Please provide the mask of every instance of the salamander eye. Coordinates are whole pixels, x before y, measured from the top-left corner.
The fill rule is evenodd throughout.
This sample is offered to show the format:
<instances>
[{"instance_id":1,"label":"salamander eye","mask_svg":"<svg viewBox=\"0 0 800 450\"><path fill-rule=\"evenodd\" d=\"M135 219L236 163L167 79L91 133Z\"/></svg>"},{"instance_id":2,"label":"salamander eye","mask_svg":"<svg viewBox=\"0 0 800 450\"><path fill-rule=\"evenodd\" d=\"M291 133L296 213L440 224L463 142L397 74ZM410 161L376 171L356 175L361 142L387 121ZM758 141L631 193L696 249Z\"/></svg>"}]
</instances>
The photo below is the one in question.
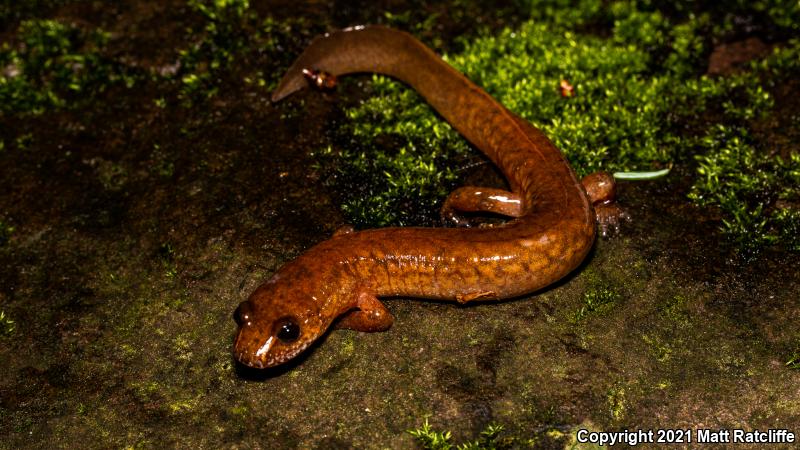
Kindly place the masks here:
<instances>
[{"instance_id":1,"label":"salamander eye","mask_svg":"<svg viewBox=\"0 0 800 450\"><path fill-rule=\"evenodd\" d=\"M277 331L277 337L282 341L286 343L292 342L298 338L300 334L300 329L299 325L290 319L286 319L279 323Z\"/></svg>"}]
</instances>

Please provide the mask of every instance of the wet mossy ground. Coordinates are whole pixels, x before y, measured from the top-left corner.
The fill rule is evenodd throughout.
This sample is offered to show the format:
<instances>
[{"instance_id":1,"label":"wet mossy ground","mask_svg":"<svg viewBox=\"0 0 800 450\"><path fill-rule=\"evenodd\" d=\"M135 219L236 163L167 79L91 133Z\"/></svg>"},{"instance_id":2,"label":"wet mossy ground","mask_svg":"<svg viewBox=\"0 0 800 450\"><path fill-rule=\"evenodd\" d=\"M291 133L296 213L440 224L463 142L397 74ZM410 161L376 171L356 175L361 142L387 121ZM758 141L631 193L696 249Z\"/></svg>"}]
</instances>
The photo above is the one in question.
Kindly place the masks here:
<instances>
[{"instance_id":1,"label":"wet mossy ground","mask_svg":"<svg viewBox=\"0 0 800 450\"><path fill-rule=\"evenodd\" d=\"M490 7L462 0L428 6L425 2L7 1L0 10L0 448L414 448L420 445L405 431L422 427L450 431L455 442L477 439L492 422L504 426L494 443L514 447L562 448L573 443L575 428L788 428L796 433L800 422L800 258L791 215L797 215L798 85L790 57L769 60L770 54L797 47L797 12L778 3L620 2L611 16L599 3L509 1ZM395 95L410 95L406 117L426 117L411 95L369 76L344 79L337 94L302 93L278 106L269 102L269 92L285 68L314 34L358 23L385 23L409 30L452 59L517 30L571 30L576 45L619 47L652 60L630 62L637 79L630 87L648 89L671 60L691 80L716 71L714 83L745 84L715 99L709 108L677 110L645 138L648 154L627 147L625 161L617 160L613 146L578 158L581 172L609 166L629 170L673 164L665 179L622 183L618 197L631 216L618 235L599 241L589 258L572 276L531 297L467 307L399 298L386 301L396 320L389 333L333 332L297 362L275 371L252 371L233 363L231 312L263 279L344 223L365 224L364 211L394 211L382 223L437 224L436 201L456 184L503 184L479 155L441 128L426 142L430 132L393 125L378 113ZM348 207L353 196L346 190L386 184L379 176L358 175L374 161L358 152L380 151L395 167L414 169L411 157L392 159L408 144L434 150L443 143L456 153L436 153L425 186L428 204L395 190L394 197L380 193L382 210ZM740 221L721 202L737 200L790 218L764 224L760 234L732 234L723 221L757 226L763 216ZM501 97L503 84L464 61L471 76ZM636 29L654 26L652 53L639 49ZM543 112L520 112L535 121L566 110L558 97ZM582 72L573 73L578 96L600 88ZM698 185L704 163L723 183ZM608 130L607 142L627 141L624 126ZM551 124L550 133L568 148L570 133ZM563 31L544 36L551 45L565 45ZM758 87L768 94L769 103L752 103ZM699 202L692 197L719 193L719 201ZM742 235L763 241L743 246ZM635 96L618 104L623 109L635 103Z\"/></svg>"}]
</instances>

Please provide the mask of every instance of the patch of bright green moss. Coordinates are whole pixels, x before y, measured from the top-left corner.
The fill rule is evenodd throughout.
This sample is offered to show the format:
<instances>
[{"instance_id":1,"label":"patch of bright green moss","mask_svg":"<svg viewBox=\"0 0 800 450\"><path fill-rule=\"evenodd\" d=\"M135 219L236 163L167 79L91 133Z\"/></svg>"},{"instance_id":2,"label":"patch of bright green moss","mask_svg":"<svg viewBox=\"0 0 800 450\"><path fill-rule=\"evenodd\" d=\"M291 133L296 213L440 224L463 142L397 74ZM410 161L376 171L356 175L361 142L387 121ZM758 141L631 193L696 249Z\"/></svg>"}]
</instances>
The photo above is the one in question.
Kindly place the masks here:
<instances>
[{"instance_id":1,"label":"patch of bright green moss","mask_svg":"<svg viewBox=\"0 0 800 450\"><path fill-rule=\"evenodd\" d=\"M575 436L578 429L588 429L596 432L596 427L589 422L584 422L573 429L566 431L562 429L545 427L539 429L529 438L511 435L504 432L504 426L494 423L490 424L482 431L476 439L459 444L454 444L451 431L439 431L432 428L426 419L421 427L406 431L416 438L417 444L422 448L428 450L480 450L484 449L489 450L528 448L560 448L583 449L598 449L598 445L577 443Z\"/></svg>"},{"instance_id":2,"label":"patch of bright green moss","mask_svg":"<svg viewBox=\"0 0 800 450\"><path fill-rule=\"evenodd\" d=\"M454 445L452 442L450 431L437 431L431 428L426 418L422 427L408 431L408 433L415 437L418 443L423 449L430 450L449 450L454 448L460 450L498 449L505 448L518 448L521 446L532 446L532 440L524 440L514 437L505 437L501 436L504 426L496 424L490 424L482 431L476 440Z\"/></svg>"},{"instance_id":3,"label":"patch of bright green moss","mask_svg":"<svg viewBox=\"0 0 800 450\"><path fill-rule=\"evenodd\" d=\"M682 145L689 151L696 153L697 173L689 198L698 205L717 208L722 213L721 230L746 254L754 254L766 245L780 245L795 251L800 250L800 239L797 232L800 228L800 211L797 207L800 196L800 153L794 152L782 158L769 144L756 142L749 131L751 122L769 114L775 102L762 86L762 77L774 83L796 76L800 71L800 41L793 40L785 47L777 49L769 58L752 64L751 71L716 80L704 78L686 85L682 98L695 97L704 103L698 112L715 102L721 107L724 121L707 125L704 134L695 139L689 138L683 140Z\"/></svg>"},{"instance_id":4,"label":"patch of bright green moss","mask_svg":"<svg viewBox=\"0 0 800 450\"><path fill-rule=\"evenodd\" d=\"M0 336L6 336L11 335L14 331L16 327L15 323L10 317L6 315L4 311L0 311Z\"/></svg>"},{"instance_id":5,"label":"patch of bright green moss","mask_svg":"<svg viewBox=\"0 0 800 450\"><path fill-rule=\"evenodd\" d=\"M86 101L114 84L123 83L130 87L135 83L135 76L122 65L102 55L110 35L102 30L88 30L54 20L30 20L20 23L17 44L3 43L0 47L0 112L21 114L28 113L39 114L50 108L73 107Z\"/></svg>"},{"instance_id":6,"label":"patch of bright green moss","mask_svg":"<svg viewBox=\"0 0 800 450\"><path fill-rule=\"evenodd\" d=\"M593 314L601 314L610 310L619 299L620 295L606 284L598 284L592 286L584 292L580 308L574 313L573 321L578 322Z\"/></svg>"},{"instance_id":7,"label":"patch of bright green moss","mask_svg":"<svg viewBox=\"0 0 800 450\"><path fill-rule=\"evenodd\" d=\"M529 1L535 18L518 27L463 43L464 51L444 58L503 104L544 131L567 156L580 176L599 170L620 171L651 170L699 152L700 174L691 199L702 206L719 206L724 218L722 230L749 251L770 242L797 249L797 210L769 207L784 198L784 204L791 204L791 186L797 186L795 155L786 160L769 157L739 161L751 150L714 137L716 129L731 126L745 131L749 122L768 114L774 103L756 72L715 79L704 76L709 15L692 16L683 23L673 23L646 2L621 1L607 4L586 0L571 8L559 10L557 1ZM454 185L470 157L469 145L410 89L385 77L374 77L372 97L347 111L348 122L341 129L349 139L333 182L342 191L349 190L342 207L351 222L365 226L423 224L405 205L433 212ZM793 42L767 65L772 75L798 70L797 43ZM581 28L593 23L612 23L608 39L580 32ZM706 138L680 131L699 121ZM562 79L574 86L574 95L565 97L558 91ZM752 183L769 180L769 199ZM364 188L352 189L358 179Z\"/></svg>"},{"instance_id":8,"label":"patch of bright green moss","mask_svg":"<svg viewBox=\"0 0 800 450\"><path fill-rule=\"evenodd\" d=\"M612 40L577 33L569 29L596 15L598 2L583 2L577 14L550 23L529 21L517 29L507 29L495 36L487 36L465 43L463 53L446 57L448 61L505 105L542 129L568 156L580 174L602 169L613 170L651 169L653 161L668 162L670 144L675 140L663 120L671 106L660 101L672 80L669 75L652 76L649 72L652 41L666 46L672 39L662 18L653 27L662 32L656 40L651 33L636 33L641 21L632 21L632 13L618 20L619 34ZM391 212L393 198L412 198L424 206L437 204L450 189L450 185L442 187L441 181L453 184L458 175L458 168L452 165L467 158L469 146L424 103L420 97L400 84L379 76L373 84L374 95L361 105L348 111L350 131L357 142L389 142L393 148L372 144L354 151L345 150L347 166L339 170L344 174L367 180L369 196L360 191L345 201L344 210L355 222L372 226L406 222L401 214ZM559 91L560 80L567 80L575 89L576 95L564 98ZM630 43L638 37L647 42L638 47ZM416 168L408 161L420 161ZM649 15L644 21L654 22Z\"/></svg>"},{"instance_id":9,"label":"patch of bright green moss","mask_svg":"<svg viewBox=\"0 0 800 450\"><path fill-rule=\"evenodd\" d=\"M330 147L319 155L324 158L332 157L343 162L334 181L335 186L352 188L353 195L346 198L341 207L355 226L409 225L419 221L421 217L435 217L439 200L452 190L458 177L457 167L452 164L456 155L466 155L468 151L467 143L447 124L434 116L427 105L412 90L405 90L393 101L385 97L377 97L368 101L365 107L348 111L349 123L341 132L353 134L352 144L335 155ZM387 137L395 141L389 148L369 145L378 137ZM384 77L376 77L374 85L378 91L395 83ZM369 143L360 147L356 142ZM361 195L365 189L369 195ZM392 111L385 116L383 111Z\"/></svg>"},{"instance_id":10,"label":"patch of bright green moss","mask_svg":"<svg viewBox=\"0 0 800 450\"><path fill-rule=\"evenodd\" d=\"M624 386L617 385L608 390L607 396L607 403L611 417L616 421L620 421L624 419L627 410L626 389Z\"/></svg>"},{"instance_id":11,"label":"patch of bright green moss","mask_svg":"<svg viewBox=\"0 0 800 450\"><path fill-rule=\"evenodd\" d=\"M718 125L701 140L703 146L710 151L697 156L699 176L693 187L690 198L700 205L717 207L726 213L722 221L724 231L735 239L742 248L752 252L766 245L781 242L796 250L800 250L800 238L796 232L800 229L800 210L780 206L800 201L800 153L794 153L787 159L758 152L752 143L745 129Z\"/></svg>"}]
</instances>

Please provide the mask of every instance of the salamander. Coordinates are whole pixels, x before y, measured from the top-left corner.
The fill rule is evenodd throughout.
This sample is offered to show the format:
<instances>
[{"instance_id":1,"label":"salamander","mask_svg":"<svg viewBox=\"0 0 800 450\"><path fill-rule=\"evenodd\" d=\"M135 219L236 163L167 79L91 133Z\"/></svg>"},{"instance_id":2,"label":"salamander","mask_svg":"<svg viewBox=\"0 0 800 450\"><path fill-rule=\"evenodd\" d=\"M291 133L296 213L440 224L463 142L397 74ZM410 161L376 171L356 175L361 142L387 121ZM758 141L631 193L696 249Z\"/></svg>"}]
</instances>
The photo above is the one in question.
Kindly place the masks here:
<instances>
[{"instance_id":1,"label":"salamander","mask_svg":"<svg viewBox=\"0 0 800 450\"><path fill-rule=\"evenodd\" d=\"M318 36L290 67L271 97L274 103L309 85L327 89L335 85L336 77L352 73L381 73L400 80L419 92L437 112L502 170L510 187L508 191L496 188L460 187L444 201L443 215L458 225L460 212L489 212L509 217L507 222L498 226L477 228L456 227L434 228L411 227L358 230L344 229L283 266L239 305L233 316L239 326L233 346L235 359L250 367L265 368L283 364L305 350L331 326L369 332L388 330L395 319L378 298L388 296L451 300L461 303L521 296L542 289L570 273L584 260L595 242L596 230L594 206L602 206L613 197L613 178L603 172L586 178L591 198L562 153L536 127L512 113L408 33L380 26L361 26Z\"/></svg>"}]
</instances>

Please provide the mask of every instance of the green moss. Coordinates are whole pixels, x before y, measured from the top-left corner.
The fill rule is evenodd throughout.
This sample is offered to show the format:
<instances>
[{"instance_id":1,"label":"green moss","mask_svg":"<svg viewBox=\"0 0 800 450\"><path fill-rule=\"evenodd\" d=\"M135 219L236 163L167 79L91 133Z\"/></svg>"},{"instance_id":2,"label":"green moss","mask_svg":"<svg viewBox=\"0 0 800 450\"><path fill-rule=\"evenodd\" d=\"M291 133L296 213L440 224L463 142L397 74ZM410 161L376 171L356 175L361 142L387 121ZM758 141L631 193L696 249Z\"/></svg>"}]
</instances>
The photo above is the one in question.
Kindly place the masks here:
<instances>
[{"instance_id":1,"label":"green moss","mask_svg":"<svg viewBox=\"0 0 800 450\"><path fill-rule=\"evenodd\" d=\"M581 444L576 441L576 434L578 429L589 429L593 431L599 431L589 422L585 422L568 431L560 427L540 427L529 438L511 435L504 431L504 426L496 423L491 423L482 431L476 439L459 444L454 444L451 431L439 431L432 428L426 419L421 427L407 431L415 437L420 447L427 450L447 450L451 449L466 450L493 449L491 450L529 448L554 448L595 449L600 447L590 444Z\"/></svg>"},{"instance_id":2,"label":"green moss","mask_svg":"<svg viewBox=\"0 0 800 450\"><path fill-rule=\"evenodd\" d=\"M31 133L25 133L16 137L15 141L15 145L17 150L24 151L28 149L34 142L34 135Z\"/></svg>"},{"instance_id":3,"label":"green moss","mask_svg":"<svg viewBox=\"0 0 800 450\"><path fill-rule=\"evenodd\" d=\"M669 342L665 342L658 334L643 334L642 338L649 347L656 360L660 362L665 362L670 359L673 352L672 346Z\"/></svg>"},{"instance_id":4,"label":"green moss","mask_svg":"<svg viewBox=\"0 0 800 450\"><path fill-rule=\"evenodd\" d=\"M3 43L0 47L0 112L40 114L50 109L81 106L114 85L123 84L129 88L146 79L154 78L165 85L172 83L178 84L179 98L188 106L195 101L215 96L222 84L231 74L234 61L241 62L249 59L266 57L273 62L288 64L286 49L295 47L288 44L302 20L281 23L269 18L261 20L251 8L248 0L189 0L188 7L202 18L197 26L187 30L187 39L193 43L179 52L179 60L174 70L160 69L147 73L105 55L110 34L100 29L92 30L54 20L33 19L21 22L17 32L17 44ZM247 75L244 81L268 88L274 87L279 76L279 71L271 71L266 76L261 70ZM168 100L163 97L154 100L159 108L165 108Z\"/></svg>"},{"instance_id":5,"label":"green moss","mask_svg":"<svg viewBox=\"0 0 800 450\"><path fill-rule=\"evenodd\" d=\"M689 14L686 21L675 24L645 2L621 1L605 5L587 0L572 8L558 9L558 1L528 2L534 18L516 28L463 43L463 51L445 58L499 101L544 131L567 156L580 176L599 170L621 171L652 170L698 153L699 176L689 198L702 206L719 207L724 218L721 230L749 253L771 243L797 249L798 212L775 204L791 205L796 200L790 190L796 185L797 158L759 157L746 137L749 125L769 113L775 102L761 81L764 74L780 78L796 72L800 66L796 40L765 61L754 64L751 71L726 78L710 78L697 72L703 70L711 16ZM363 226L427 224L474 155L465 141L433 112L417 94L388 78L374 77L371 98L346 111L349 120L341 129L342 150L321 152L343 158L329 184L345 194L342 208L351 222ZM609 39L579 32L582 26L610 22ZM565 79L576 89L573 97L561 97L558 86ZM682 130L699 128L700 136ZM767 182L769 186L758 188L758 182Z\"/></svg>"},{"instance_id":6,"label":"green moss","mask_svg":"<svg viewBox=\"0 0 800 450\"><path fill-rule=\"evenodd\" d=\"M575 323L581 321L592 315L603 314L611 309L620 299L620 295L606 283L600 282L595 282L583 294L580 308L574 314L572 319Z\"/></svg>"},{"instance_id":7,"label":"green moss","mask_svg":"<svg viewBox=\"0 0 800 450\"><path fill-rule=\"evenodd\" d=\"M603 39L578 35L570 31L553 32L546 24L529 22L517 30L506 30L498 36L481 38L468 46L463 54L448 58L452 63L506 106L541 128L568 157L581 174L603 169L612 170L648 169L652 160L666 160L666 154L658 145L660 126L656 122L662 111L654 99L664 87L664 79L643 77L650 57L646 51L625 45L614 45ZM562 79L567 81L576 89L574 97L561 97L558 87Z\"/></svg>"},{"instance_id":8,"label":"green moss","mask_svg":"<svg viewBox=\"0 0 800 450\"><path fill-rule=\"evenodd\" d=\"M354 351L355 347L354 335L350 333L343 339L340 349L341 354L348 357L352 355Z\"/></svg>"},{"instance_id":9,"label":"green moss","mask_svg":"<svg viewBox=\"0 0 800 450\"><path fill-rule=\"evenodd\" d=\"M141 381L132 383L130 387L135 398L142 403L148 403L157 402L162 400L162 396L160 393L164 388L157 382L151 380L149 381Z\"/></svg>"},{"instance_id":10,"label":"green moss","mask_svg":"<svg viewBox=\"0 0 800 450\"><path fill-rule=\"evenodd\" d=\"M739 0L739 5L746 6L757 11L763 11L772 20L774 24L780 27L786 28L794 32L800 31L800 5L796 2L787 2L780 0L773 0L749 1Z\"/></svg>"},{"instance_id":11,"label":"green moss","mask_svg":"<svg viewBox=\"0 0 800 450\"><path fill-rule=\"evenodd\" d=\"M681 295L677 295L670 298L659 307L661 317L673 324L678 328L690 328L692 317L686 306L687 301L685 297Z\"/></svg>"},{"instance_id":12,"label":"green moss","mask_svg":"<svg viewBox=\"0 0 800 450\"><path fill-rule=\"evenodd\" d=\"M755 147L746 130L742 128L717 125L700 142L708 151L696 157L699 163L698 172L699 176L688 196L699 205L719 207L725 214L722 223L722 230L734 239L743 250L752 253L768 244L783 243L796 250L800 249L800 241L796 232L800 229L800 211L789 207L800 200L800 193L797 189L800 184L800 153L794 153L787 159L759 152Z\"/></svg>"},{"instance_id":13,"label":"green moss","mask_svg":"<svg viewBox=\"0 0 800 450\"><path fill-rule=\"evenodd\" d=\"M797 337L791 342L789 347L791 351L785 363L785 366L790 369L799 370L800 368L800 337Z\"/></svg>"},{"instance_id":14,"label":"green moss","mask_svg":"<svg viewBox=\"0 0 800 450\"><path fill-rule=\"evenodd\" d=\"M700 153L694 157L698 161L697 175L688 198L701 206L717 208L722 213L721 230L747 255L752 255L767 245L779 245L794 251L800 250L800 239L797 232L800 228L800 212L795 205L800 201L800 152L791 152L782 158L767 142L758 142L750 134L751 123L770 113L775 101L762 85L761 79L766 78L772 83L780 83L795 77L800 71L800 41L794 39L785 47L779 48L768 58L752 63L750 71L715 81L704 78L698 81L705 87L690 87L683 98L695 91L706 105L717 101L721 104L724 123L711 124L697 140L685 139L684 144L688 150Z\"/></svg>"},{"instance_id":15,"label":"green moss","mask_svg":"<svg viewBox=\"0 0 800 450\"><path fill-rule=\"evenodd\" d=\"M780 233L778 237L777 241L782 242L789 246L793 251L800 251L800 210L785 208L777 208L776 212L770 216L775 230Z\"/></svg>"},{"instance_id":16,"label":"green moss","mask_svg":"<svg viewBox=\"0 0 800 450\"><path fill-rule=\"evenodd\" d=\"M626 390L623 386L617 385L608 390L606 397L608 406L611 417L616 421L620 421L624 419L627 411Z\"/></svg>"},{"instance_id":17,"label":"green moss","mask_svg":"<svg viewBox=\"0 0 800 450\"><path fill-rule=\"evenodd\" d=\"M343 200L342 208L355 226L377 226L418 224L435 217L440 199L453 189L458 173L452 165L453 155L465 155L468 147L450 126L436 119L429 112L427 118L419 121L405 120L394 122L401 130L385 130L386 135L398 137L398 147L389 149L353 146L336 152L330 147L318 155L330 164L332 158L343 162L338 167L336 176L329 179L328 184L344 192L348 187L353 194ZM345 133L352 132L355 142L364 139L369 142L385 131L380 124L381 117L366 108L349 112L353 128L343 129ZM417 95L406 90L404 106L396 110L396 114L412 116L421 109L429 109L426 104L412 99ZM434 141L424 136L429 131L440 137ZM380 78L375 85L393 83L387 79ZM374 101L370 105L379 108Z\"/></svg>"},{"instance_id":18,"label":"green moss","mask_svg":"<svg viewBox=\"0 0 800 450\"><path fill-rule=\"evenodd\" d=\"M288 55L285 49L295 47L289 44L299 27L305 26L305 22L301 20L279 22L269 17L263 20L251 9L249 0L189 0L189 7L202 17L199 27L189 30L190 37L194 42L191 46L179 52L179 71L175 74L167 74L166 79L180 81L179 95L187 107L197 101L214 97L225 80L232 75L233 68L245 60L266 57L270 62L288 66ZM270 89L276 87L280 74L277 70L265 75L261 70L243 77L246 84L253 84Z\"/></svg>"},{"instance_id":19,"label":"green moss","mask_svg":"<svg viewBox=\"0 0 800 450\"><path fill-rule=\"evenodd\" d=\"M4 311L0 311L0 336L8 336L12 334L15 330L16 326L14 321L10 317L6 315Z\"/></svg>"},{"instance_id":20,"label":"green moss","mask_svg":"<svg viewBox=\"0 0 800 450\"><path fill-rule=\"evenodd\" d=\"M517 448L524 446L531 446L533 441L512 437L501 437L504 426L497 424L490 424L482 431L476 440L454 445L451 441L451 431L445 431L442 432L432 429L426 419L421 427L407 432L414 436L421 447L428 450L448 450L454 448L460 450L496 449Z\"/></svg>"},{"instance_id":21,"label":"green moss","mask_svg":"<svg viewBox=\"0 0 800 450\"><path fill-rule=\"evenodd\" d=\"M668 162L670 148L675 139L664 120L672 105L662 100L673 80L669 74L652 76L649 71L652 47L661 45L667 52L674 37L667 32L667 23L657 14L633 16L636 10L629 5L618 8L618 33L611 41L569 30L598 15L598 2L583 2L576 15L549 23L530 20L517 29L507 29L495 36L486 36L464 44L464 52L445 58L505 105L542 129L567 154L580 174L601 170L649 170L655 161ZM450 126L441 121L418 96L398 83L377 76L373 85L374 95L361 105L348 110L350 140L368 143L362 148L344 150L342 156L348 161L339 170L339 179L361 179L368 185L345 199L343 208L352 222L373 226L408 223L408 212L395 213L397 205L411 202L433 210L454 184L460 172L454 163L466 166L465 160L471 156L466 143ZM558 94L561 79L574 85L577 96L566 98ZM656 39L640 31L640 21L651 22L661 35ZM629 41L648 38L637 47ZM681 51L686 54L692 46L682 44ZM390 142L387 147L374 142ZM695 42L689 36L681 41Z\"/></svg>"},{"instance_id":22,"label":"green moss","mask_svg":"<svg viewBox=\"0 0 800 450\"><path fill-rule=\"evenodd\" d=\"M242 405L239 405L229 408L230 415L241 417L246 417L249 413L249 408L246 406Z\"/></svg>"},{"instance_id":23,"label":"green moss","mask_svg":"<svg viewBox=\"0 0 800 450\"><path fill-rule=\"evenodd\" d=\"M494 35L459 41L463 49L446 59L512 110L541 128L564 151L580 175L599 170L623 171L651 170L698 153L698 177L689 199L705 207L720 208L721 230L748 254L773 243L797 250L800 246L800 215L795 194L779 187L797 185L797 156L763 157L773 152L749 137L751 122L770 112L774 102L760 79L788 79L800 72L800 42L794 39L745 73L715 80L701 75L710 35L730 32L735 14L752 14L782 30L796 30L800 6L773 1L733 2L727 12L716 8L695 16L691 4L678 2L670 19L649 1L519 0L516 7L531 19ZM463 171L478 160L460 135L444 122L415 93L386 78L376 77L372 87L375 95L361 105L349 109L336 150L319 152L333 170L327 183L343 194L342 208L350 221L359 226L432 225L441 201L459 181ZM80 105L117 83L132 87L143 74L105 56L109 33L55 21L34 19L20 23L15 42L0 46L0 112L24 114ZM196 27L187 31L191 45L180 52L178 70L155 78L177 85L183 104L213 97L241 63L262 57L279 66L287 66L294 54L285 49L297 47L292 36L307 24L259 18L247 0L190 0L188 5L201 19ZM386 13L386 22L429 35L436 15L417 21L415 13ZM241 81L268 90L275 86L281 71L243 73ZM121 166L100 172L101 180L110 190L119 189L125 178ZM562 97L557 89L562 79L576 88L574 97ZM32 135L23 135L1 146L30 147ZM174 170L172 162L163 158L157 173L169 178ZM701 129L700 136L677 132L688 124ZM163 96L153 101L164 109L169 100ZM770 183L766 189L755 187L761 180ZM334 155L341 163L330 163Z\"/></svg>"},{"instance_id":24,"label":"green moss","mask_svg":"<svg viewBox=\"0 0 800 450\"><path fill-rule=\"evenodd\" d=\"M173 339L173 351L176 355L178 359L184 360L186 361L191 360L193 354L192 352L193 348L192 346L192 342L187 334L180 334Z\"/></svg>"},{"instance_id":25,"label":"green moss","mask_svg":"<svg viewBox=\"0 0 800 450\"><path fill-rule=\"evenodd\" d=\"M230 66L234 59L247 45L249 41L246 30L255 17L251 12L248 0L189 0L188 6L204 18L200 29L191 32L200 38L191 47L180 52L181 80L182 86L181 91L184 98L203 97L213 97L219 88L219 80L216 79L222 71Z\"/></svg>"},{"instance_id":26,"label":"green moss","mask_svg":"<svg viewBox=\"0 0 800 450\"><path fill-rule=\"evenodd\" d=\"M175 400L169 403L168 408L169 411L174 414L189 413L195 410L201 403L199 398L190 398L188 399L181 399Z\"/></svg>"},{"instance_id":27,"label":"green moss","mask_svg":"<svg viewBox=\"0 0 800 450\"><path fill-rule=\"evenodd\" d=\"M0 77L0 112L22 114L26 113L39 114L50 108L74 107L83 104L112 85L120 83L132 87L136 79L132 71L120 64L102 56L110 35L102 30L85 30L76 26L53 20L29 20L21 23L17 33L18 44L14 46L6 42L0 46L0 67L3 71Z\"/></svg>"},{"instance_id":28,"label":"green moss","mask_svg":"<svg viewBox=\"0 0 800 450\"><path fill-rule=\"evenodd\" d=\"M452 448L451 437L451 432L447 431L441 432L433 430L426 419L422 426L422 427L408 431L408 433L415 437L423 449L432 450L448 450Z\"/></svg>"}]
</instances>

